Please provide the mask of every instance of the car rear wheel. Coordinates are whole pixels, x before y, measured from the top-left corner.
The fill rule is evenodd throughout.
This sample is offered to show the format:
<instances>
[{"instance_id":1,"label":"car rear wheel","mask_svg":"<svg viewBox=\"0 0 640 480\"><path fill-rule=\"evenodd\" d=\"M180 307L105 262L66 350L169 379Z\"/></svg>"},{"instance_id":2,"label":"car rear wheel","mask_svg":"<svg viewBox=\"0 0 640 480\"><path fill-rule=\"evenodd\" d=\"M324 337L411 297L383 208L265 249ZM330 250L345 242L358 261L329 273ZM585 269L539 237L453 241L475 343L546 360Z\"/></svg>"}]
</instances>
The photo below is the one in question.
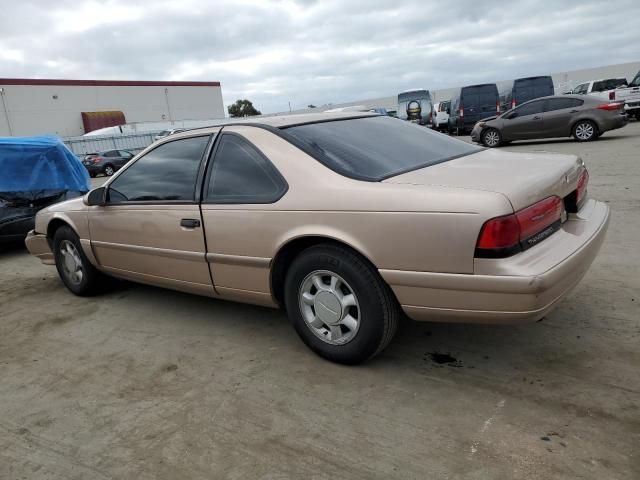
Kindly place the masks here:
<instances>
[{"instance_id":1,"label":"car rear wheel","mask_svg":"<svg viewBox=\"0 0 640 480\"><path fill-rule=\"evenodd\" d=\"M75 232L68 226L62 226L56 230L53 239L53 248L56 267L60 277L67 288L73 293L80 296L89 296L98 293L104 276L94 268L88 260L85 255L80 244L79 238Z\"/></svg>"},{"instance_id":2,"label":"car rear wheel","mask_svg":"<svg viewBox=\"0 0 640 480\"><path fill-rule=\"evenodd\" d=\"M573 135L576 140L580 142L585 142L593 140L598 137L598 130L596 125L592 121L586 120L582 120L577 122L573 130Z\"/></svg>"},{"instance_id":3,"label":"car rear wheel","mask_svg":"<svg viewBox=\"0 0 640 480\"><path fill-rule=\"evenodd\" d=\"M493 128L489 128L482 133L482 143L486 146L490 148L498 147L502 143L501 134L497 129Z\"/></svg>"},{"instance_id":4,"label":"car rear wheel","mask_svg":"<svg viewBox=\"0 0 640 480\"><path fill-rule=\"evenodd\" d=\"M107 165L104 167L104 171L105 175L110 176L112 176L115 172L115 170L113 166L111 165Z\"/></svg>"},{"instance_id":5,"label":"car rear wheel","mask_svg":"<svg viewBox=\"0 0 640 480\"><path fill-rule=\"evenodd\" d=\"M395 334L400 315L400 309L390 289L383 281L376 270L365 259L348 249L337 245L319 245L306 249L294 260L287 273L285 281L285 301L287 312L297 332L306 345L317 354L331 361L346 364L357 364L375 356L387 346Z\"/></svg>"}]
</instances>

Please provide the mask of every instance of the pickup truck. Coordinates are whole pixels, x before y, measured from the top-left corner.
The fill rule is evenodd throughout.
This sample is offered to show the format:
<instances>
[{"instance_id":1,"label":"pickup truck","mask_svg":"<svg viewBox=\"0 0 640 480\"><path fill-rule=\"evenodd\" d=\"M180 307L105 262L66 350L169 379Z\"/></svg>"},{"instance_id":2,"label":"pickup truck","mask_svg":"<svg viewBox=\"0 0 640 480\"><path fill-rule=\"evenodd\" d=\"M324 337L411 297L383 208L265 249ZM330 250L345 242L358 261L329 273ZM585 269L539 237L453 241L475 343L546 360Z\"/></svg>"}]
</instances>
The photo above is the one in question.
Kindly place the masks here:
<instances>
[{"instance_id":1,"label":"pickup truck","mask_svg":"<svg viewBox=\"0 0 640 480\"><path fill-rule=\"evenodd\" d=\"M640 71L629 84L624 78L615 78L589 81L575 87L570 93L592 95L607 101L625 101L625 112L630 116L634 116L640 119Z\"/></svg>"},{"instance_id":2,"label":"pickup truck","mask_svg":"<svg viewBox=\"0 0 640 480\"><path fill-rule=\"evenodd\" d=\"M640 70L628 85L627 87L622 87L618 88L613 91L613 100L618 101L625 101L625 110L628 115L637 117L636 119L640 120Z\"/></svg>"}]
</instances>

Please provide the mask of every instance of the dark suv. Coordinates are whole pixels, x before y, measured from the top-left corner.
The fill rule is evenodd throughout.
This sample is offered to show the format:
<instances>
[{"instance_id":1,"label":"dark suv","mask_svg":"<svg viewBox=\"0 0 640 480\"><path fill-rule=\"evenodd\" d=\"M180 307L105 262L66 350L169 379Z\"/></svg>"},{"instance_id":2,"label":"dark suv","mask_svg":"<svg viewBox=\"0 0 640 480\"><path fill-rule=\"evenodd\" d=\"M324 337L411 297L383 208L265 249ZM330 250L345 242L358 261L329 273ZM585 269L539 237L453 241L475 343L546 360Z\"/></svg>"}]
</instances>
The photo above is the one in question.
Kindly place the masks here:
<instances>
[{"instance_id":1,"label":"dark suv","mask_svg":"<svg viewBox=\"0 0 640 480\"><path fill-rule=\"evenodd\" d=\"M130 160L134 157L134 154L125 150L109 150L100 152L87 154L84 158L82 163L88 171L91 177L95 177L99 174L103 173L107 176L113 175L117 170L121 168Z\"/></svg>"}]
</instances>

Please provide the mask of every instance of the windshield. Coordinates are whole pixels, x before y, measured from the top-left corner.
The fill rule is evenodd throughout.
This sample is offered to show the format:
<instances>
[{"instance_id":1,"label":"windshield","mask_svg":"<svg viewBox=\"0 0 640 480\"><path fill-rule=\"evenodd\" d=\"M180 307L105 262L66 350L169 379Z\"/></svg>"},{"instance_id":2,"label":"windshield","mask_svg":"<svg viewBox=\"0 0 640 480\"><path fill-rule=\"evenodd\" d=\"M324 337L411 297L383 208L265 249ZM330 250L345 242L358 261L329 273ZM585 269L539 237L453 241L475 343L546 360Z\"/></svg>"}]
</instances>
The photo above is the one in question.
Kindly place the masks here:
<instances>
[{"instance_id":1,"label":"windshield","mask_svg":"<svg viewBox=\"0 0 640 480\"><path fill-rule=\"evenodd\" d=\"M629 86L634 87L639 87L640 85L640 72L638 72L638 73L629 85Z\"/></svg>"},{"instance_id":2,"label":"windshield","mask_svg":"<svg viewBox=\"0 0 640 480\"><path fill-rule=\"evenodd\" d=\"M380 181L398 174L444 162L448 160L480 151L480 148L413 123L389 117L375 116L363 118L324 122L291 127L283 129L297 145L331 169L347 177L369 181Z\"/></svg>"}]
</instances>

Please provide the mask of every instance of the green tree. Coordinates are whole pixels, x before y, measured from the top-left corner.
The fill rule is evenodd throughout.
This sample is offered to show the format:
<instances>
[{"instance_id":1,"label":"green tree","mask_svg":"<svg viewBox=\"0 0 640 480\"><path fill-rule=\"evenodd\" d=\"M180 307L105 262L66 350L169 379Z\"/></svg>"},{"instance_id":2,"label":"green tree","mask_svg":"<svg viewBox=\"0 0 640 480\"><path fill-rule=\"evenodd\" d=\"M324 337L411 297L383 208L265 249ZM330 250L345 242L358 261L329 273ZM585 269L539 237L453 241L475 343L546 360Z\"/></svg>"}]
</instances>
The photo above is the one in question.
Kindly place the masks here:
<instances>
[{"instance_id":1,"label":"green tree","mask_svg":"<svg viewBox=\"0 0 640 480\"><path fill-rule=\"evenodd\" d=\"M231 117L245 117L250 116L261 115L261 112L255 108L250 100L246 99L239 99L233 104L228 106L228 112Z\"/></svg>"}]
</instances>

